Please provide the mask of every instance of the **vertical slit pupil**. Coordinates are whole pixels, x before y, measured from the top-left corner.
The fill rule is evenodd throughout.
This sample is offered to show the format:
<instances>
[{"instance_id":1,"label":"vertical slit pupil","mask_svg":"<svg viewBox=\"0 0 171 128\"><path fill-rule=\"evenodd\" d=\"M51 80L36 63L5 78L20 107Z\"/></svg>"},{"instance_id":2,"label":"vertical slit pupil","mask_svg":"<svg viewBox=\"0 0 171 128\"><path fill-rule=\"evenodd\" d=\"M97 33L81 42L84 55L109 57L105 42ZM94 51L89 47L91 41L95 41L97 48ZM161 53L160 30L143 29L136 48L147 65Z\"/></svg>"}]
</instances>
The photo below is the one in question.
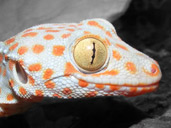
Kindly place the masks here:
<instances>
[{"instance_id":1,"label":"vertical slit pupil","mask_svg":"<svg viewBox=\"0 0 171 128\"><path fill-rule=\"evenodd\" d=\"M93 52L91 64L92 66L95 56L95 51L96 53L95 44L93 41L93 49L92 50Z\"/></svg>"},{"instance_id":2,"label":"vertical slit pupil","mask_svg":"<svg viewBox=\"0 0 171 128\"><path fill-rule=\"evenodd\" d=\"M25 71L21 65L17 62L16 63L16 70L18 77L21 83L22 82L24 84L26 84L28 80L27 75Z\"/></svg>"}]
</instances>

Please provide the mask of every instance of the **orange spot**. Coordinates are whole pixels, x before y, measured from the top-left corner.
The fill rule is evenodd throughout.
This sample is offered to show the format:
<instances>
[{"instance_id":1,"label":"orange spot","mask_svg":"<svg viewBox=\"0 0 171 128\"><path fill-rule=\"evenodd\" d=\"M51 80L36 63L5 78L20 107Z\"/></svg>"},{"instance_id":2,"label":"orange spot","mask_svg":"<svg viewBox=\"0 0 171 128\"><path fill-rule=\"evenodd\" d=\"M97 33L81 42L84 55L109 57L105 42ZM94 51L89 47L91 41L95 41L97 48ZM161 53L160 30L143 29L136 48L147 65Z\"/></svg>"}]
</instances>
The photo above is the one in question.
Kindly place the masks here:
<instances>
[{"instance_id":1,"label":"orange spot","mask_svg":"<svg viewBox=\"0 0 171 128\"><path fill-rule=\"evenodd\" d=\"M46 82L45 81L45 86L50 89L53 89L55 87L55 83L50 80Z\"/></svg>"},{"instance_id":2,"label":"orange spot","mask_svg":"<svg viewBox=\"0 0 171 128\"><path fill-rule=\"evenodd\" d=\"M90 34L92 33L88 31L84 31L84 34Z\"/></svg>"},{"instance_id":3,"label":"orange spot","mask_svg":"<svg viewBox=\"0 0 171 128\"><path fill-rule=\"evenodd\" d=\"M104 29L103 26L101 26L98 22L94 21L88 21L88 25L97 27L101 29Z\"/></svg>"},{"instance_id":4,"label":"orange spot","mask_svg":"<svg viewBox=\"0 0 171 128\"><path fill-rule=\"evenodd\" d=\"M9 81L10 88L11 86L13 89L14 86L14 82L12 79L10 80Z\"/></svg>"},{"instance_id":5,"label":"orange spot","mask_svg":"<svg viewBox=\"0 0 171 128\"><path fill-rule=\"evenodd\" d=\"M28 50L28 47L24 46L21 46L18 50L18 54L21 55L25 54Z\"/></svg>"},{"instance_id":6,"label":"orange spot","mask_svg":"<svg viewBox=\"0 0 171 128\"><path fill-rule=\"evenodd\" d=\"M6 75L6 69L4 69L3 74L4 78Z\"/></svg>"},{"instance_id":7,"label":"orange spot","mask_svg":"<svg viewBox=\"0 0 171 128\"><path fill-rule=\"evenodd\" d=\"M64 75L67 76L73 73L79 72L73 67L73 65L69 62L67 62L65 66L65 68Z\"/></svg>"},{"instance_id":8,"label":"orange spot","mask_svg":"<svg viewBox=\"0 0 171 128\"><path fill-rule=\"evenodd\" d=\"M113 51L113 56L116 60L120 60L121 58L121 56L118 51L114 50Z\"/></svg>"},{"instance_id":9,"label":"orange spot","mask_svg":"<svg viewBox=\"0 0 171 128\"><path fill-rule=\"evenodd\" d=\"M87 87L88 85L88 83L87 82L83 80L79 80L79 84L78 82L79 86L83 87Z\"/></svg>"},{"instance_id":10,"label":"orange spot","mask_svg":"<svg viewBox=\"0 0 171 128\"><path fill-rule=\"evenodd\" d=\"M46 35L44 37L45 40L53 40L54 38L54 36L50 34Z\"/></svg>"},{"instance_id":11,"label":"orange spot","mask_svg":"<svg viewBox=\"0 0 171 128\"><path fill-rule=\"evenodd\" d=\"M60 30L46 30L46 32L60 32Z\"/></svg>"},{"instance_id":12,"label":"orange spot","mask_svg":"<svg viewBox=\"0 0 171 128\"><path fill-rule=\"evenodd\" d=\"M116 70L112 70L110 71L105 71L104 73L92 74L92 76L99 77L97 76L106 75L110 75L114 76L118 74L119 72Z\"/></svg>"},{"instance_id":13,"label":"orange spot","mask_svg":"<svg viewBox=\"0 0 171 128\"><path fill-rule=\"evenodd\" d=\"M33 52L37 54L41 53L44 49L44 46L39 44L37 44L32 47Z\"/></svg>"},{"instance_id":14,"label":"orange spot","mask_svg":"<svg viewBox=\"0 0 171 128\"><path fill-rule=\"evenodd\" d=\"M14 96L12 94L8 94L7 97L7 101L10 101L14 99Z\"/></svg>"},{"instance_id":15,"label":"orange spot","mask_svg":"<svg viewBox=\"0 0 171 128\"><path fill-rule=\"evenodd\" d=\"M76 25L69 25L69 27L76 27Z\"/></svg>"},{"instance_id":16,"label":"orange spot","mask_svg":"<svg viewBox=\"0 0 171 128\"><path fill-rule=\"evenodd\" d=\"M36 64L32 64L28 67L29 71L40 71L42 69L42 65L38 63L34 63Z\"/></svg>"},{"instance_id":17,"label":"orange spot","mask_svg":"<svg viewBox=\"0 0 171 128\"><path fill-rule=\"evenodd\" d=\"M97 93L96 91L90 91L92 92L88 92L86 95L86 97L94 97L98 94Z\"/></svg>"},{"instance_id":18,"label":"orange spot","mask_svg":"<svg viewBox=\"0 0 171 128\"><path fill-rule=\"evenodd\" d=\"M131 72L129 73L135 74L136 72L136 68L135 64L131 62L127 62L126 65L125 65L127 70Z\"/></svg>"},{"instance_id":19,"label":"orange spot","mask_svg":"<svg viewBox=\"0 0 171 128\"><path fill-rule=\"evenodd\" d=\"M106 43L109 45L111 45L111 43L106 37Z\"/></svg>"},{"instance_id":20,"label":"orange spot","mask_svg":"<svg viewBox=\"0 0 171 128\"><path fill-rule=\"evenodd\" d=\"M72 32L76 30L73 29L65 29Z\"/></svg>"},{"instance_id":21,"label":"orange spot","mask_svg":"<svg viewBox=\"0 0 171 128\"><path fill-rule=\"evenodd\" d=\"M30 33L26 33L21 36L23 37L34 37L39 33L35 32L28 32Z\"/></svg>"},{"instance_id":22,"label":"orange spot","mask_svg":"<svg viewBox=\"0 0 171 128\"><path fill-rule=\"evenodd\" d=\"M64 49L65 51L65 46L60 45L57 45L53 46L53 53L52 51L53 55L58 56L59 56L63 55Z\"/></svg>"},{"instance_id":23,"label":"orange spot","mask_svg":"<svg viewBox=\"0 0 171 128\"><path fill-rule=\"evenodd\" d=\"M104 85L102 84L96 84L95 86L100 89L103 89L104 87Z\"/></svg>"},{"instance_id":24,"label":"orange spot","mask_svg":"<svg viewBox=\"0 0 171 128\"><path fill-rule=\"evenodd\" d=\"M50 79L53 74L54 73L52 69L46 69L44 72L43 79Z\"/></svg>"},{"instance_id":25,"label":"orange spot","mask_svg":"<svg viewBox=\"0 0 171 128\"><path fill-rule=\"evenodd\" d=\"M53 96L58 98L62 98L63 97L58 94L54 94Z\"/></svg>"},{"instance_id":26,"label":"orange spot","mask_svg":"<svg viewBox=\"0 0 171 128\"><path fill-rule=\"evenodd\" d=\"M3 59L3 55L1 53L0 55L0 63L2 63Z\"/></svg>"},{"instance_id":27,"label":"orange spot","mask_svg":"<svg viewBox=\"0 0 171 128\"><path fill-rule=\"evenodd\" d=\"M127 47L124 46L120 44L116 44L116 46L124 50L127 50L128 51Z\"/></svg>"},{"instance_id":28,"label":"orange spot","mask_svg":"<svg viewBox=\"0 0 171 128\"><path fill-rule=\"evenodd\" d=\"M14 61L13 60L9 60L9 69L12 71L14 65Z\"/></svg>"},{"instance_id":29,"label":"orange spot","mask_svg":"<svg viewBox=\"0 0 171 128\"><path fill-rule=\"evenodd\" d=\"M11 51L15 49L18 45L18 43L16 43L12 45L9 49Z\"/></svg>"},{"instance_id":30,"label":"orange spot","mask_svg":"<svg viewBox=\"0 0 171 128\"><path fill-rule=\"evenodd\" d=\"M41 90L36 90L35 92L36 96L38 96L42 97L43 95L43 91Z\"/></svg>"},{"instance_id":31,"label":"orange spot","mask_svg":"<svg viewBox=\"0 0 171 128\"><path fill-rule=\"evenodd\" d=\"M112 38L112 34L108 31L107 30L106 35L107 35Z\"/></svg>"},{"instance_id":32,"label":"orange spot","mask_svg":"<svg viewBox=\"0 0 171 128\"><path fill-rule=\"evenodd\" d=\"M7 40L6 43L7 44L9 45L10 44L14 42L15 40L15 38L10 38L12 39Z\"/></svg>"},{"instance_id":33,"label":"orange spot","mask_svg":"<svg viewBox=\"0 0 171 128\"><path fill-rule=\"evenodd\" d=\"M26 95L27 93L27 92L22 86L21 88L20 86L19 91L22 95Z\"/></svg>"},{"instance_id":34,"label":"orange spot","mask_svg":"<svg viewBox=\"0 0 171 128\"><path fill-rule=\"evenodd\" d=\"M67 38L72 34L70 33L66 34L64 34L60 37L65 38Z\"/></svg>"},{"instance_id":35,"label":"orange spot","mask_svg":"<svg viewBox=\"0 0 171 128\"><path fill-rule=\"evenodd\" d=\"M35 81L32 76L29 75L28 77L29 79L29 83L34 86Z\"/></svg>"},{"instance_id":36,"label":"orange spot","mask_svg":"<svg viewBox=\"0 0 171 128\"><path fill-rule=\"evenodd\" d=\"M37 30L43 30L52 29L52 27L41 27L37 28Z\"/></svg>"},{"instance_id":37,"label":"orange spot","mask_svg":"<svg viewBox=\"0 0 171 128\"><path fill-rule=\"evenodd\" d=\"M152 64L151 67L151 72L148 71L143 68L143 71L147 74L151 76L158 76L160 72L159 68L156 64Z\"/></svg>"},{"instance_id":38,"label":"orange spot","mask_svg":"<svg viewBox=\"0 0 171 128\"><path fill-rule=\"evenodd\" d=\"M115 91L120 89L120 87L119 86L111 85L109 86L112 91Z\"/></svg>"},{"instance_id":39,"label":"orange spot","mask_svg":"<svg viewBox=\"0 0 171 128\"><path fill-rule=\"evenodd\" d=\"M72 92L73 91L69 88L64 88L62 92L62 93L66 95L70 95Z\"/></svg>"}]
</instances>

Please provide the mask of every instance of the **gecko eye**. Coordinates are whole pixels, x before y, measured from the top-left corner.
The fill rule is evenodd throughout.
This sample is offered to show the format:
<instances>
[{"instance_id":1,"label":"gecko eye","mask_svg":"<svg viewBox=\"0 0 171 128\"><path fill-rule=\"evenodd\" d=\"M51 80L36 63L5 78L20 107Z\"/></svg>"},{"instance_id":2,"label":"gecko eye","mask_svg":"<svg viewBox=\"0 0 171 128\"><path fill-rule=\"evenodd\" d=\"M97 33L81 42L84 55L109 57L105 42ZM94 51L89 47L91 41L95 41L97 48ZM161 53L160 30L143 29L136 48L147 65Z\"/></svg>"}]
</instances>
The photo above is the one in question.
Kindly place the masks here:
<instances>
[{"instance_id":1,"label":"gecko eye","mask_svg":"<svg viewBox=\"0 0 171 128\"><path fill-rule=\"evenodd\" d=\"M16 79L20 81L22 84L26 84L28 80L27 75L25 71L21 65L17 62L15 64L15 70L16 68L14 77L16 77Z\"/></svg>"},{"instance_id":2,"label":"gecko eye","mask_svg":"<svg viewBox=\"0 0 171 128\"><path fill-rule=\"evenodd\" d=\"M107 51L106 47L103 43L103 42L97 39L90 37L89 38L83 39L78 42L74 48L73 54L74 58L75 61L78 66L83 69L87 71L95 71L99 69L105 64L107 57Z\"/></svg>"}]
</instances>

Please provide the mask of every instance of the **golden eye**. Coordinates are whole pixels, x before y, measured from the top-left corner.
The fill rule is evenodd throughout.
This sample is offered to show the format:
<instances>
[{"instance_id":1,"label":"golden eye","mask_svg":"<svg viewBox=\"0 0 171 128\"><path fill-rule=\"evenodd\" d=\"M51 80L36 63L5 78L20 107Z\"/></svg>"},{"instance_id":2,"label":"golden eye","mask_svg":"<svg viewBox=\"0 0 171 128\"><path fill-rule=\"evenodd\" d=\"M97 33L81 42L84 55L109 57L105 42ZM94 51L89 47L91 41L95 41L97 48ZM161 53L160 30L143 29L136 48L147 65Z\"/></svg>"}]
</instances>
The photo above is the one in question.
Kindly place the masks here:
<instances>
[{"instance_id":1,"label":"golden eye","mask_svg":"<svg viewBox=\"0 0 171 128\"><path fill-rule=\"evenodd\" d=\"M107 51L106 47L103 43L103 42L97 39L90 37L83 39L77 43L74 49L73 53L74 59L77 65L81 68L88 71L95 71L99 69L105 64L107 57Z\"/></svg>"}]
</instances>

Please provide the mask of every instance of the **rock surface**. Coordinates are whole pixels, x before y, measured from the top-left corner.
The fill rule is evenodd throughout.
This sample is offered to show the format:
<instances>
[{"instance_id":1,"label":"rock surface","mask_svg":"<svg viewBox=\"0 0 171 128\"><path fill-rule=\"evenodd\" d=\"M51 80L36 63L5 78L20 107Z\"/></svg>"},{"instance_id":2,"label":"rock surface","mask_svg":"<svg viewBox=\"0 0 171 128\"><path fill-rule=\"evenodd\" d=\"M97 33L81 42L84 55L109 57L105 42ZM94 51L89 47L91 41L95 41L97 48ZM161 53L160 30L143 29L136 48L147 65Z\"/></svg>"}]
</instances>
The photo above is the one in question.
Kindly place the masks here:
<instances>
[{"instance_id":1,"label":"rock surface","mask_svg":"<svg viewBox=\"0 0 171 128\"><path fill-rule=\"evenodd\" d=\"M171 108L169 108L163 115L152 119L146 119L137 124L130 127L131 128L170 128L171 126Z\"/></svg>"},{"instance_id":2,"label":"rock surface","mask_svg":"<svg viewBox=\"0 0 171 128\"><path fill-rule=\"evenodd\" d=\"M0 40L5 40L23 30L34 25L45 23L50 23L71 22L78 22L85 19L90 18L109 18L109 17L114 15L116 19L119 15L120 15L124 13L129 4L130 0L47 0L14 0L1 0L0 3L0 17L1 21L0 26Z\"/></svg>"}]
</instances>

